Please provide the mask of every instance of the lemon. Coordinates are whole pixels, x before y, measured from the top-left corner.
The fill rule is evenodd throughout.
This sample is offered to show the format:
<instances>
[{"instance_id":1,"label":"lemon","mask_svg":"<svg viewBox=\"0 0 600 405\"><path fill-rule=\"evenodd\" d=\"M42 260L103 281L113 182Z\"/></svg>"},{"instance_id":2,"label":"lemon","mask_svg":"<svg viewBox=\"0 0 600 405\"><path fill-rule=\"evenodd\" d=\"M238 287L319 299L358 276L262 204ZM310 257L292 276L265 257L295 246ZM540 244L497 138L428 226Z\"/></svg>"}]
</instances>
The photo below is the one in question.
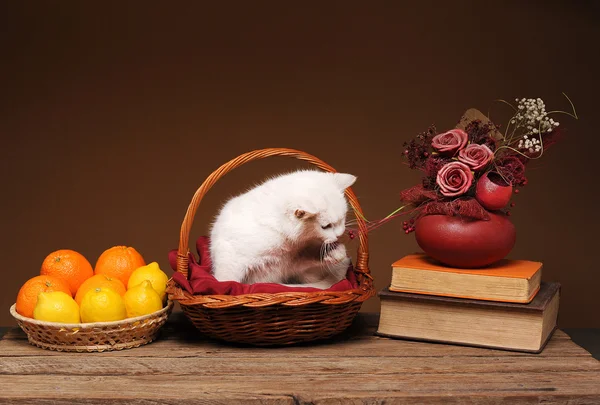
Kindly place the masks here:
<instances>
[{"instance_id":1,"label":"lemon","mask_svg":"<svg viewBox=\"0 0 600 405\"><path fill-rule=\"evenodd\" d=\"M126 318L126 314L125 305L122 297L112 289L104 287L99 287L87 292L82 299L80 309L81 320L85 323L92 322L99 322L118 321Z\"/></svg>"},{"instance_id":2,"label":"lemon","mask_svg":"<svg viewBox=\"0 0 600 405\"><path fill-rule=\"evenodd\" d=\"M156 291L162 300L165 296L165 292L168 279L167 275L160 269L157 262L153 262L148 265L137 268L131 275L126 288L130 289L140 284L145 280L149 280L152 284L152 288Z\"/></svg>"},{"instance_id":3,"label":"lemon","mask_svg":"<svg viewBox=\"0 0 600 405\"><path fill-rule=\"evenodd\" d=\"M52 292L41 292L38 296L38 300L33 312L34 319L44 321L64 323L79 323L80 321L79 307L72 297L64 292L60 291L56 291Z\"/></svg>"},{"instance_id":4,"label":"lemon","mask_svg":"<svg viewBox=\"0 0 600 405\"><path fill-rule=\"evenodd\" d=\"M128 290L123 297L125 304L127 315L127 317L136 317L156 312L162 308L162 300L158 293L154 290L150 281L145 279L141 284L136 285Z\"/></svg>"}]
</instances>

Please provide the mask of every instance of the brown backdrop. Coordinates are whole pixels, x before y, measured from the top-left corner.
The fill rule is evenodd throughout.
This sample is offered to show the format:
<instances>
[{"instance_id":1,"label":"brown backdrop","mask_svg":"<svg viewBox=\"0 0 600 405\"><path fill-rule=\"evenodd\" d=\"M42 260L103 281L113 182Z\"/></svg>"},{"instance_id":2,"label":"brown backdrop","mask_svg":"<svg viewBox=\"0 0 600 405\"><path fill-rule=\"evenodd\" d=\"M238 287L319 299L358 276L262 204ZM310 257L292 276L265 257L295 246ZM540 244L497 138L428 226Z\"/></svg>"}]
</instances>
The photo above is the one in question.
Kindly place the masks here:
<instances>
[{"instance_id":1,"label":"brown backdrop","mask_svg":"<svg viewBox=\"0 0 600 405\"><path fill-rule=\"evenodd\" d=\"M272 146L294 147L313 153L339 169L359 176L355 189L368 217L382 217L398 206L397 192L418 180L418 175L401 164L402 143L434 123L441 129L452 127L466 108L475 107L501 115L505 111L493 102L494 98L543 97L551 108L568 109L562 90L575 101L581 120L559 119L569 130L569 136L530 171L530 183L518 197L513 218L518 230L518 242L510 257L544 261L544 279L560 281L564 287L559 321L562 327L600 327L599 274L596 263L599 217L596 198L597 128L599 9L596 2L452 2L372 2L369 6L342 2L309 2L295 8L287 2L239 2L212 4L150 6L148 2L109 5L104 2L3 2L0 12L1 42L0 132L2 136L2 203L0 324L13 324L8 311L22 282L36 274L45 255L59 248L77 249L93 262L104 249L117 244L131 245L166 269L168 250L177 246L179 227L190 198L205 177L221 163L248 150ZM203 233L222 200L269 174L299 166L289 159L277 158L248 165L222 180L202 204L193 232L194 238ZM417 248L413 236L403 236L399 220L370 235L371 265L379 289L390 280L390 263ZM372 311L380 307L376 298L362 308Z\"/></svg>"}]
</instances>

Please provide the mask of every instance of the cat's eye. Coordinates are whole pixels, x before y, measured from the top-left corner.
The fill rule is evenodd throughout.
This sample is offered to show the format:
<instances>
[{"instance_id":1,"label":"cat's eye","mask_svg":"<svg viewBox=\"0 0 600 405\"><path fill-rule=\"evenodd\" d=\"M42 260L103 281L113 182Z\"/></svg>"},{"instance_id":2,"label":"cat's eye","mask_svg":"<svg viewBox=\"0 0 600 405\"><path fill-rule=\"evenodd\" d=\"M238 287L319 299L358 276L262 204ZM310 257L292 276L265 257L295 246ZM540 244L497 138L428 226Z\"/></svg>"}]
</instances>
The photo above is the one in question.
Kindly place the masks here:
<instances>
[{"instance_id":1,"label":"cat's eye","mask_svg":"<svg viewBox=\"0 0 600 405\"><path fill-rule=\"evenodd\" d=\"M332 225L331 223L328 223L330 224L322 225L322 229L329 229L333 226Z\"/></svg>"}]
</instances>

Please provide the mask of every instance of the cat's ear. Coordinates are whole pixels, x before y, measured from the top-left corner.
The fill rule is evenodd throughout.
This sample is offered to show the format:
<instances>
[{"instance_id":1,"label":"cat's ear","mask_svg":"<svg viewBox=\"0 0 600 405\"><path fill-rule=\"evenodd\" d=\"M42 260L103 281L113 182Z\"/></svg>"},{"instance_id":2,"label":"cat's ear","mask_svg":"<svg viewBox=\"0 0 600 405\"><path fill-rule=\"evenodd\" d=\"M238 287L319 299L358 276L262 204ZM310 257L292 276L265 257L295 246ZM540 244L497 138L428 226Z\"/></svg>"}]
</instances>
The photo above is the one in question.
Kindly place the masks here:
<instances>
[{"instance_id":1,"label":"cat's ear","mask_svg":"<svg viewBox=\"0 0 600 405\"><path fill-rule=\"evenodd\" d=\"M353 175L345 173L334 173L334 179L339 188L343 191L344 190L349 187L353 185L357 178Z\"/></svg>"},{"instance_id":2,"label":"cat's ear","mask_svg":"<svg viewBox=\"0 0 600 405\"><path fill-rule=\"evenodd\" d=\"M306 219L314 216L314 214L302 209L296 209L294 213L295 217L299 219Z\"/></svg>"}]
</instances>

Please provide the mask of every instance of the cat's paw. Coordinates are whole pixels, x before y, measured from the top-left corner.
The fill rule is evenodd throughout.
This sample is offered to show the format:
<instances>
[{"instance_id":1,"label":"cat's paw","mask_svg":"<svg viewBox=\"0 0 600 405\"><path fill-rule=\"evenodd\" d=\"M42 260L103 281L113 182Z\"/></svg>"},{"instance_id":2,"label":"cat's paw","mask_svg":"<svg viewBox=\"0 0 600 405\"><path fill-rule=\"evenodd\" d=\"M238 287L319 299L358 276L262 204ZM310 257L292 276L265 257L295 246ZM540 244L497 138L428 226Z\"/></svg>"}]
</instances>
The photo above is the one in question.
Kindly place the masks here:
<instances>
[{"instance_id":1,"label":"cat's paw","mask_svg":"<svg viewBox=\"0 0 600 405\"><path fill-rule=\"evenodd\" d=\"M334 248L334 249L329 251L324 259L325 262L329 264L335 264L339 263L343 261L347 258L347 254L345 246L341 243Z\"/></svg>"}]
</instances>

